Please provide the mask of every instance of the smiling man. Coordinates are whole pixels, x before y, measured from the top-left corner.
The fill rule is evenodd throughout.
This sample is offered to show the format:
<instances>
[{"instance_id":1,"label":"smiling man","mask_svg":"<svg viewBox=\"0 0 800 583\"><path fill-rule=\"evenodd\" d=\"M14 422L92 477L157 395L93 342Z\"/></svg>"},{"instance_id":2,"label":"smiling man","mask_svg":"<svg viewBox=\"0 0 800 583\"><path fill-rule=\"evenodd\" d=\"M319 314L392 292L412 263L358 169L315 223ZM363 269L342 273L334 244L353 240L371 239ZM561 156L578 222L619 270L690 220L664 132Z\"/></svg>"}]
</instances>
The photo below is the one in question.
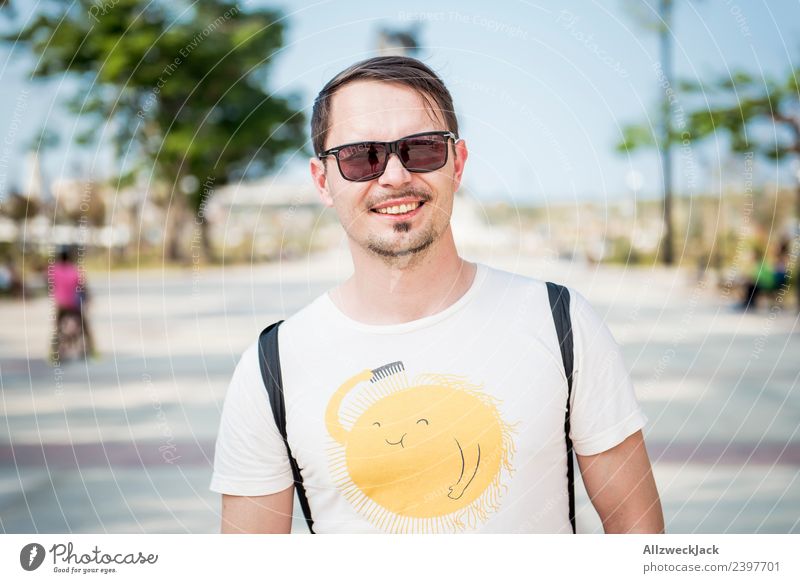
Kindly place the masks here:
<instances>
[{"instance_id":1,"label":"smiling man","mask_svg":"<svg viewBox=\"0 0 800 583\"><path fill-rule=\"evenodd\" d=\"M576 453L582 479L607 532L663 532L663 515L641 432L645 423L617 344L581 293L562 286L570 327L567 336L555 324L550 284L460 258L450 226L453 204L468 158L449 93L439 77L419 60L403 57L377 57L353 65L328 82L315 101L311 126L316 155L310 162L311 176L324 204L334 209L347 236L354 267L353 275L280 324L270 326L241 358L226 396L217 444L211 489L222 494L222 532L290 532L296 488L311 532L574 532L572 452ZM564 336L573 342L571 376L558 341Z\"/></svg>"}]
</instances>

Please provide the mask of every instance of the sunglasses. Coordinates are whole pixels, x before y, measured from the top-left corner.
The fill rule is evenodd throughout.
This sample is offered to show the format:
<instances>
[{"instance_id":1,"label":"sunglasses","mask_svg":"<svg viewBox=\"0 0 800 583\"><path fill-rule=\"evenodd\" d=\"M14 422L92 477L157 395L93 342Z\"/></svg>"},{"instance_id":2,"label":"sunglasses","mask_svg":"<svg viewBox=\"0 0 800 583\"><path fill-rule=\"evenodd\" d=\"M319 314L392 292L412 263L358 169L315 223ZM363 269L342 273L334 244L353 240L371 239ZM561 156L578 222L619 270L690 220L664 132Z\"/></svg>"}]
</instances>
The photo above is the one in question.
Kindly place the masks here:
<instances>
[{"instance_id":1,"label":"sunglasses","mask_svg":"<svg viewBox=\"0 0 800 583\"><path fill-rule=\"evenodd\" d=\"M449 140L458 141L457 135L449 131L435 131L416 134L404 137L392 142L367 141L347 144L332 148L318 154L319 160L331 155L336 157L338 167L342 177L349 181L360 182L376 179L384 173L391 154L396 154L404 167L410 172L419 173L431 172L442 168L448 161Z\"/></svg>"}]
</instances>

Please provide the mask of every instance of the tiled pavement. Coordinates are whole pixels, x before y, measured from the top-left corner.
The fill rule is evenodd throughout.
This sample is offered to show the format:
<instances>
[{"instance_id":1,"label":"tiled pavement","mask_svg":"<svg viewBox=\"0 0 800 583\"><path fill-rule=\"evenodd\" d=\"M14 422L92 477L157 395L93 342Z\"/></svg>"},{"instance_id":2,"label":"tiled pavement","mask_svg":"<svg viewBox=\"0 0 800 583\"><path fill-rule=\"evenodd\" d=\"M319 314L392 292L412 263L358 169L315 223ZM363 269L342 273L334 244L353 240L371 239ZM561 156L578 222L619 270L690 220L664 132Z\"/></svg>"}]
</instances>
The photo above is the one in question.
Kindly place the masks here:
<instances>
[{"instance_id":1,"label":"tiled pavement","mask_svg":"<svg viewBox=\"0 0 800 583\"><path fill-rule=\"evenodd\" d=\"M0 381L2 392L0 424L0 531L13 532L215 532L218 528L218 496L208 491L214 438L226 385L238 356L265 323L290 313L345 275L349 265L335 256L308 263L162 272L120 273L92 277L94 328L102 355L98 361L71 363L55 369L43 361L48 333L48 306L45 299L0 303ZM569 284L585 294L608 323L622 347L649 422L646 436L670 532L800 532L800 393L798 389L800 338L795 310L741 314L730 309L731 301L685 272L583 266L500 257L482 257L485 262L514 271ZM598 518L579 489L578 529L588 533L600 529Z\"/></svg>"}]
</instances>

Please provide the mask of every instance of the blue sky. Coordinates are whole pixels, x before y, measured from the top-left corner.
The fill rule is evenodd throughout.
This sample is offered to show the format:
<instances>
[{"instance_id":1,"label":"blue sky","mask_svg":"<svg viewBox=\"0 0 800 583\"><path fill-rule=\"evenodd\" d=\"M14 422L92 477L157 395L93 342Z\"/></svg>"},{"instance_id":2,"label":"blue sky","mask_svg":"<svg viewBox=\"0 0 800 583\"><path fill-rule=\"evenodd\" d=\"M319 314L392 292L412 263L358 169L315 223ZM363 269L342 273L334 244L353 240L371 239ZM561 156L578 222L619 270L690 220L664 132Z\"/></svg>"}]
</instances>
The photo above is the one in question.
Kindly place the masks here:
<instances>
[{"instance_id":1,"label":"blue sky","mask_svg":"<svg viewBox=\"0 0 800 583\"><path fill-rule=\"evenodd\" d=\"M542 203L579 198L614 199L631 194L625 178L632 169L643 175L642 195L658 194L660 181L658 161L653 150L628 158L613 151L622 125L654 114L659 94L657 37L639 24L639 16L651 13L647 2L616 0L605 2L443 2L417 1L368 3L352 1L296 2L249 2L283 8L288 22L287 46L275 57L270 78L271 91L300 93L309 109L318 88L345 66L373 54L377 30L384 26L403 27L418 23L424 48L420 56L442 76L454 97L463 136L471 150L465 181L469 194L481 198L510 198L518 202ZM673 31L676 77L710 79L740 68L759 74L784 76L792 63L800 63L800 4L796 1L675 0ZM0 120L5 168L0 167L0 193L23 180L21 153L43 125L59 131L63 143L45 160L47 177L85 173L105 176L117 166L108 147L79 149L69 142L77 122L63 111L62 98L81 86L70 80L29 83L25 76L33 61L21 51L7 46L0 49L0 108L6 113ZM709 144L675 156L678 188L688 194L706 191L716 168L732 165L724 150ZM759 174L762 180L787 180L788 174L763 162ZM295 175L306 173L306 160L296 160L281 171Z\"/></svg>"}]
</instances>

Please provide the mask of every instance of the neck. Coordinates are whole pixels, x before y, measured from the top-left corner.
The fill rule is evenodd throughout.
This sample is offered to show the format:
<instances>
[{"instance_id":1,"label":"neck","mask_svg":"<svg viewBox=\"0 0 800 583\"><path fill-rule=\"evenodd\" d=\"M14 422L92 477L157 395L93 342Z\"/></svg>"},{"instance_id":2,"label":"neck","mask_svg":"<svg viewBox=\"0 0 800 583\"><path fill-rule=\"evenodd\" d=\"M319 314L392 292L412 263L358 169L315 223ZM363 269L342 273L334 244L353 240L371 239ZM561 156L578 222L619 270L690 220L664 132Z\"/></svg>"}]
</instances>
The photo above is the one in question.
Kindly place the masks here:
<instances>
[{"instance_id":1,"label":"neck","mask_svg":"<svg viewBox=\"0 0 800 583\"><path fill-rule=\"evenodd\" d=\"M353 319L366 324L394 324L408 322L438 313L453 304L471 287L476 271L476 265L465 261L458 255L449 226L440 238L418 257L401 257L391 262L350 242L354 266L354 275L330 293L332 301L347 315Z\"/></svg>"}]
</instances>

